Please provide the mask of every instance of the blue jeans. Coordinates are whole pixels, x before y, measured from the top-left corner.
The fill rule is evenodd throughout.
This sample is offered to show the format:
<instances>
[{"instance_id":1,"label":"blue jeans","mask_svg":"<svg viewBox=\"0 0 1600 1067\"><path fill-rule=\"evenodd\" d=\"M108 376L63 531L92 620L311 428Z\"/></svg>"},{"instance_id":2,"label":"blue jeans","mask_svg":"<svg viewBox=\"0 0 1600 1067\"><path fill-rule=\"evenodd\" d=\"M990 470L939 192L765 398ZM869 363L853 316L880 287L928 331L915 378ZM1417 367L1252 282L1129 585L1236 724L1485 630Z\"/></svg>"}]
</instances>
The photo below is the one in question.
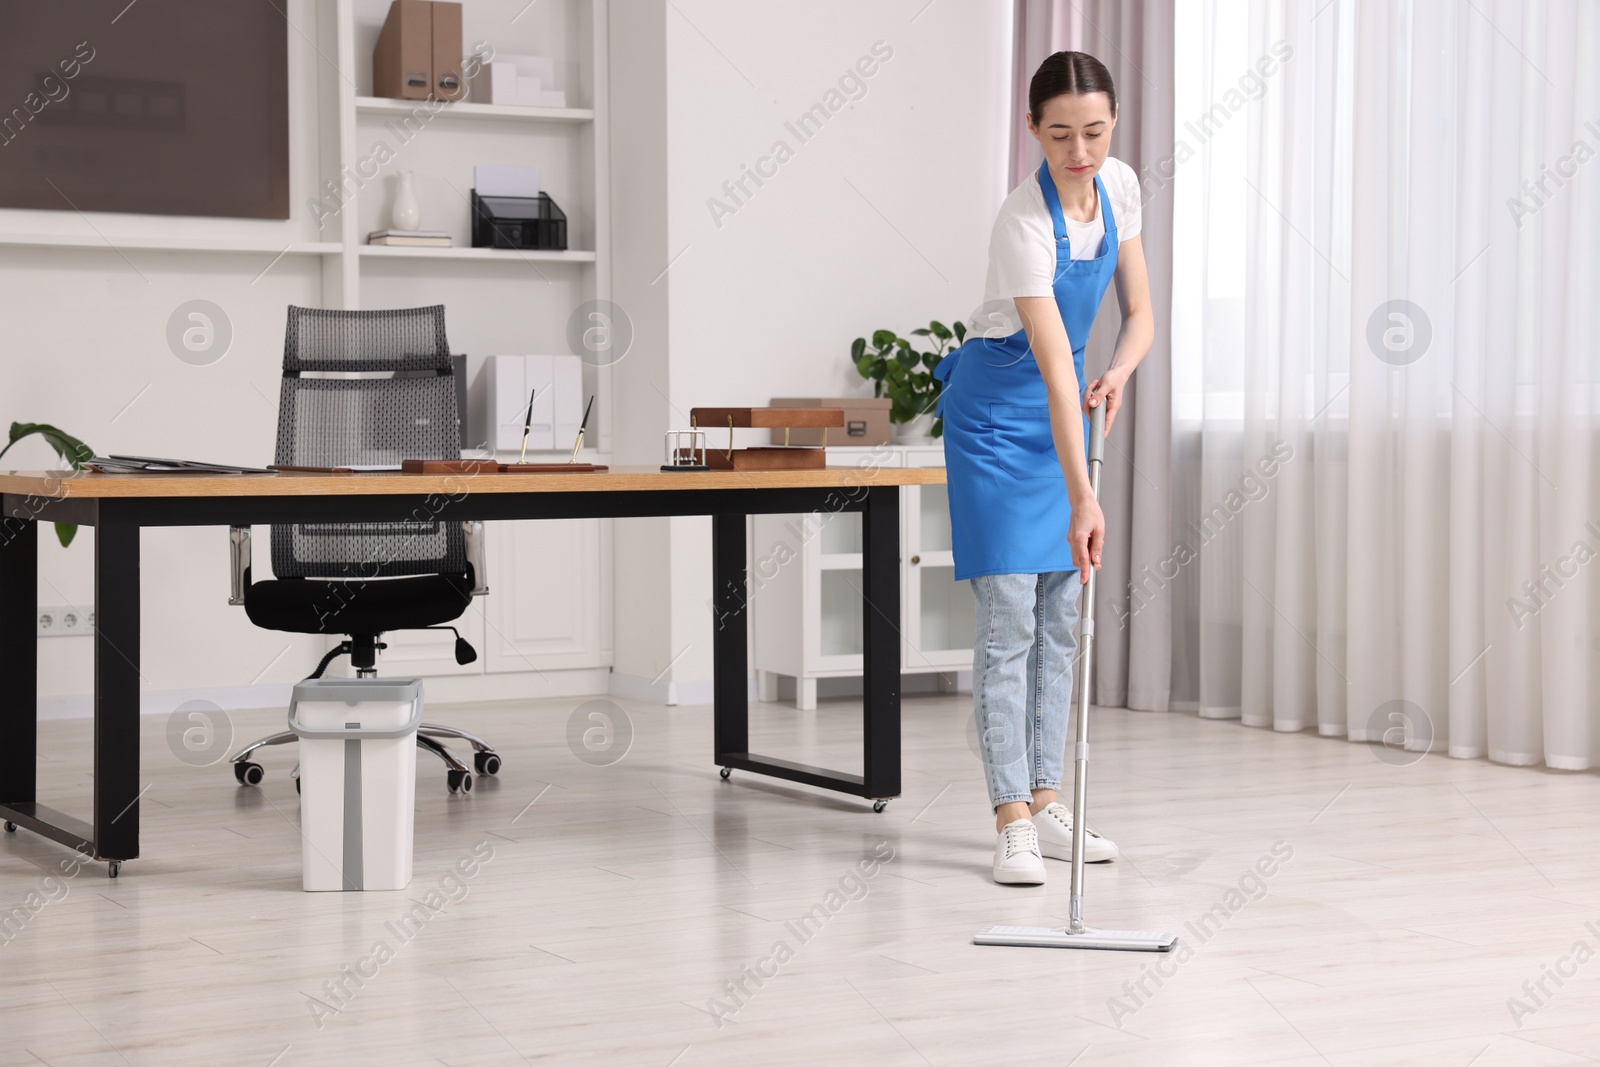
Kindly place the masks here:
<instances>
[{"instance_id":1,"label":"blue jeans","mask_svg":"<svg viewBox=\"0 0 1600 1067\"><path fill-rule=\"evenodd\" d=\"M1039 574L1001 574L970 579L976 602L973 698L979 748L992 805L1031 801L1033 788L1059 790L1063 774L1065 741L1072 699L1081 588L1078 571L1062 571Z\"/></svg>"}]
</instances>

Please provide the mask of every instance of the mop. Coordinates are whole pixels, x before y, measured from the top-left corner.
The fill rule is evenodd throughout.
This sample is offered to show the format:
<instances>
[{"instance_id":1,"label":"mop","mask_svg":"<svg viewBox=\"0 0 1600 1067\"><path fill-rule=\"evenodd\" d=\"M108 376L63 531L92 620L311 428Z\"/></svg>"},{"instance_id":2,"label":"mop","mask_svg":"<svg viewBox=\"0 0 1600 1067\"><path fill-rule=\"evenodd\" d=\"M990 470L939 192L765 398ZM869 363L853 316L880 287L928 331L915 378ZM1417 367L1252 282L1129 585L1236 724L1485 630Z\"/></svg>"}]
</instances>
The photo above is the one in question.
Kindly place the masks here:
<instances>
[{"instance_id":1,"label":"mop","mask_svg":"<svg viewBox=\"0 0 1600 1067\"><path fill-rule=\"evenodd\" d=\"M1083 592L1077 685L1077 715L1074 767L1074 790L1069 921L1066 928L989 925L977 931L974 944L1026 947L1045 947L1169 952L1175 945L1178 936L1171 932L1098 929L1085 925L1082 915L1088 748L1087 734L1095 609L1095 570L1090 566ZM1092 491L1097 501L1104 447L1104 401L1091 409L1088 460Z\"/></svg>"}]
</instances>

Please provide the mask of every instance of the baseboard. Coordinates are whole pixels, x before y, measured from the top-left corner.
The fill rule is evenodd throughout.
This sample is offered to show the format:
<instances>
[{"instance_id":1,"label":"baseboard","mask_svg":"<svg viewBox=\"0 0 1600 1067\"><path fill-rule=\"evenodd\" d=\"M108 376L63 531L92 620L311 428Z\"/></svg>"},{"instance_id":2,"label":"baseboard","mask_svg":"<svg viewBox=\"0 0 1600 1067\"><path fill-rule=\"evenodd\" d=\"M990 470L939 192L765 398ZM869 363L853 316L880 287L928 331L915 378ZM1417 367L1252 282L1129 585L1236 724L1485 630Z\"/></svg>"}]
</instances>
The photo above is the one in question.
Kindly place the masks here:
<instances>
[{"instance_id":1,"label":"baseboard","mask_svg":"<svg viewBox=\"0 0 1600 1067\"><path fill-rule=\"evenodd\" d=\"M225 711L251 710L287 706L292 687L289 683L147 691L140 693L140 715L169 715L186 703L197 702ZM92 718L93 713L93 697L89 693L60 696L42 696L37 699L37 718L42 721Z\"/></svg>"}]
</instances>

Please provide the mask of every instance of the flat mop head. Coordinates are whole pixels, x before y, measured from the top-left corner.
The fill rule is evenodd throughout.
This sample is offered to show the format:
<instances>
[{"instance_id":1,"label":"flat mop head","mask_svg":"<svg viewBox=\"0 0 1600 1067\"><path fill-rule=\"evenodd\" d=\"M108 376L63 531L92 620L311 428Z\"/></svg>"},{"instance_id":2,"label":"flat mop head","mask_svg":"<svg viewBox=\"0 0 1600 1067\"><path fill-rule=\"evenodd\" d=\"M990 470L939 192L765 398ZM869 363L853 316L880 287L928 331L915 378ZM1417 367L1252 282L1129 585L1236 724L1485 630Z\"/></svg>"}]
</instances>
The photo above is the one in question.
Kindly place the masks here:
<instances>
[{"instance_id":1,"label":"flat mop head","mask_svg":"<svg viewBox=\"0 0 1600 1067\"><path fill-rule=\"evenodd\" d=\"M1070 933L1065 928L992 925L980 929L974 937L974 944L981 945L1027 947L1046 947L1165 952L1171 950L1177 942L1177 935L1169 932L1150 931L1103 930L1086 927L1082 933Z\"/></svg>"}]
</instances>

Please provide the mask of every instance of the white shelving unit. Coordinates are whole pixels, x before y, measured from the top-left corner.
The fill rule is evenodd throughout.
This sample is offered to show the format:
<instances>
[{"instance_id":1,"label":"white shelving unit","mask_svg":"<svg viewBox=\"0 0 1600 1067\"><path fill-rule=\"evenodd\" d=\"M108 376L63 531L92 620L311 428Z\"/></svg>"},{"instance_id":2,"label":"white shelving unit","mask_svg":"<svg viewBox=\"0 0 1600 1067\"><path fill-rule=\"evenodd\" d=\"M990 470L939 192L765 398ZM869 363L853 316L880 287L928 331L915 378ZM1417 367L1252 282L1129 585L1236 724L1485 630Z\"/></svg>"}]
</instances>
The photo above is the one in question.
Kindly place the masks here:
<instances>
[{"instance_id":1,"label":"white shelving unit","mask_svg":"<svg viewBox=\"0 0 1600 1067\"><path fill-rule=\"evenodd\" d=\"M575 107L557 109L478 104L468 100L443 104L376 98L371 94L371 55L390 0L334 0L319 6L343 76L325 81L323 133L353 194L323 226L338 225L338 239L324 266L323 286L326 305L350 308L445 304L452 348L469 353L469 379L479 374L482 356L499 353L568 351L567 319L579 304L611 298L607 100L608 0L471 0L463 5L463 40L469 53L481 42L494 52L543 54L554 58L558 80ZM475 603L458 625L481 652L477 663L455 665L447 641L432 633L389 634L385 673L410 670L427 675L509 675L557 670L603 669L611 663L610 522L590 519L491 523L488 533L490 595ZM541 185L568 217L568 249L560 252L471 248L469 224L473 165L512 162L539 167ZM421 229L450 231L456 244L448 249L366 245L367 233L388 227L394 180L409 169L421 208ZM607 464L611 445L611 369L584 365L584 390L596 397L584 457ZM374 164L384 148L392 153L388 163ZM565 459L565 451L530 456Z\"/></svg>"},{"instance_id":2,"label":"white shelving unit","mask_svg":"<svg viewBox=\"0 0 1600 1067\"><path fill-rule=\"evenodd\" d=\"M462 39L468 52L549 55L571 107L561 109L394 100L372 96L372 54L390 0L285 0L290 134L290 217L283 221L57 211L0 211L0 249L60 249L139 262L141 254L202 255L202 259L164 261L167 273L255 275L288 256L310 279L323 307L342 309L445 305L451 348L467 354L469 383L489 354L569 352L567 320L583 303L611 298L608 102L609 0L465 0ZM472 665L455 665L447 634L390 633L380 669L386 674L503 675L502 683L473 689L491 698L529 692L527 680L555 670L603 673L611 662L610 522L601 520L491 523L488 539L491 594L475 603L456 625L481 653ZM568 219L568 248L562 252L471 248L469 226L473 166L480 163L537 165L542 185ZM456 245L447 249L368 246L366 234L389 227L395 185L402 170L412 172L424 229L449 231ZM609 464L612 438L612 370L586 364L583 389L595 397L583 458ZM529 454L530 459L565 459L564 450ZM537 688L551 693L548 677Z\"/></svg>"},{"instance_id":3,"label":"white shelving unit","mask_svg":"<svg viewBox=\"0 0 1600 1067\"><path fill-rule=\"evenodd\" d=\"M753 658L761 701L777 701L780 677L794 678L796 707L815 710L819 679L857 677L863 673L861 595L862 567L860 514L842 511L825 516L758 515L753 518L753 564L750 580L754 631ZM974 613L970 590L955 581L948 504L945 486L902 486L900 497L902 614L900 619L902 675L953 674L973 669ZM853 465L877 455L879 465L894 467L943 467L942 445L828 449L830 465Z\"/></svg>"}]
</instances>

